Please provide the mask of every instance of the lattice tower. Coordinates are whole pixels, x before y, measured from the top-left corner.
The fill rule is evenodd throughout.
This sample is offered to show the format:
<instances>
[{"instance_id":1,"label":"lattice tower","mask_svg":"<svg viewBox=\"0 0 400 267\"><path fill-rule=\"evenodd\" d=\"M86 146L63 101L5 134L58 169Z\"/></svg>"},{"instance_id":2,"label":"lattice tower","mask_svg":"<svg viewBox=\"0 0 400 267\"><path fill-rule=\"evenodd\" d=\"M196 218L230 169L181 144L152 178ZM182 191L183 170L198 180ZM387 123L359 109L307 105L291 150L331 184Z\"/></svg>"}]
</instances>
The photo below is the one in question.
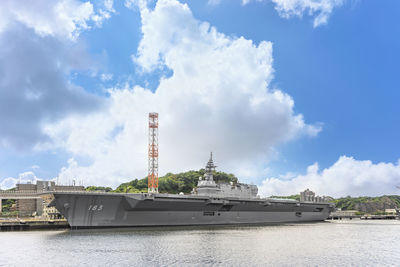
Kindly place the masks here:
<instances>
[{"instance_id":1,"label":"lattice tower","mask_svg":"<svg viewBox=\"0 0 400 267\"><path fill-rule=\"evenodd\" d=\"M158 193L158 113L149 113L149 138L148 159L148 193Z\"/></svg>"}]
</instances>

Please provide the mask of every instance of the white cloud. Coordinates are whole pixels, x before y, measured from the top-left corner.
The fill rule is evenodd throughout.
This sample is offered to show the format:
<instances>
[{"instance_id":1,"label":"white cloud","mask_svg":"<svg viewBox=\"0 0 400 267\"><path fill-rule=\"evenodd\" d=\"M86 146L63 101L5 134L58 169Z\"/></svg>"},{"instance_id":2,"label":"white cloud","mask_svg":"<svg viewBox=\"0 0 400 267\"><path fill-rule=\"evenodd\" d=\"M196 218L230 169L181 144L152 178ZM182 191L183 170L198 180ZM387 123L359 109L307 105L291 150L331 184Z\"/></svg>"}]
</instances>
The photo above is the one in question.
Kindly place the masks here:
<instances>
[{"instance_id":1,"label":"white cloud","mask_svg":"<svg viewBox=\"0 0 400 267\"><path fill-rule=\"evenodd\" d=\"M399 190L395 187L400 185L400 160L395 164L382 162L375 164L368 160L360 161L351 157L341 156L335 164L328 168L320 170L317 163L309 166L305 175L293 175L284 179L280 177L276 178L269 178L265 180L260 188L260 193L265 196L276 195L286 195L297 194L307 188L315 192L319 195L327 195L335 197L343 197L348 195L355 196L374 196L386 194L398 194Z\"/></svg>"},{"instance_id":2,"label":"white cloud","mask_svg":"<svg viewBox=\"0 0 400 267\"><path fill-rule=\"evenodd\" d=\"M104 0L104 6L107 11L111 12L115 12L115 10L113 6L113 0Z\"/></svg>"},{"instance_id":3,"label":"white cloud","mask_svg":"<svg viewBox=\"0 0 400 267\"><path fill-rule=\"evenodd\" d=\"M96 70L98 65L86 51L85 45L77 39L81 31L88 29L94 25L99 25L114 12L112 0L106 0L95 4L73 0L53 0L19 1L5 0L0 2L0 125L0 146L9 147L25 150L35 147L40 143L49 141L47 136L41 130L43 124L56 121L66 114L88 112L100 103L99 98L86 92L83 88L74 85L69 79L71 71L79 71Z\"/></svg>"},{"instance_id":4,"label":"white cloud","mask_svg":"<svg viewBox=\"0 0 400 267\"><path fill-rule=\"evenodd\" d=\"M187 5L172 1L163 0L158 2L154 10L149 10L145 7L141 8L143 37L134 61L146 71L169 68L172 72L172 76L162 78L155 92L139 87L110 90L108 108L96 114L84 116L73 116L58 123L46 125L46 133L57 143L74 155L67 166L60 171L60 179L69 179L76 177L84 180L87 185L94 184L115 185L133 178L141 178L147 175L147 126L148 112L155 111L160 113L160 175L170 171L177 172L204 167L211 150L215 153L215 160L222 170L241 174L245 181L265 175L266 164L275 145L282 143L302 135L316 135L321 128L306 124L301 114L293 114L294 101L290 96L279 90L269 88L269 83L273 77L272 59L272 43L263 41L257 45L244 38L234 38L223 35L207 23L196 21ZM79 162L85 156L85 164Z\"/></svg>"},{"instance_id":5,"label":"white cloud","mask_svg":"<svg viewBox=\"0 0 400 267\"><path fill-rule=\"evenodd\" d=\"M96 26L101 26L104 20L111 18L111 15L116 12L113 6L113 0L104 0L103 7L102 7L98 9L96 14L94 14L91 16L91 20L93 20L95 22Z\"/></svg>"},{"instance_id":6,"label":"white cloud","mask_svg":"<svg viewBox=\"0 0 400 267\"><path fill-rule=\"evenodd\" d=\"M90 28L92 23L99 26L103 20L110 18L111 14L115 12L113 8L113 2L110 0L106 0L102 6L95 9L91 1L83 2L76 0L39 0L31 1L27 0L23 1L3 0L0 4L0 32L4 30L15 22L21 23L35 30L36 33L42 36L48 35L75 40L82 31Z\"/></svg>"},{"instance_id":7,"label":"white cloud","mask_svg":"<svg viewBox=\"0 0 400 267\"><path fill-rule=\"evenodd\" d=\"M296 17L294 16L301 17L305 14L307 14L310 16L315 16L313 25L316 27L327 23L328 19L334 8L342 6L346 0L267 0L272 2L275 4L275 8L278 12L281 17L287 18ZM248 4L252 0L242 0L242 4L244 5ZM255 0L260 2L265 0Z\"/></svg>"},{"instance_id":8,"label":"white cloud","mask_svg":"<svg viewBox=\"0 0 400 267\"><path fill-rule=\"evenodd\" d=\"M42 131L42 125L63 118L65 115L90 112L98 107L100 103L100 99L68 81L67 77L71 69L88 69L93 68L92 60L78 43L67 45L55 38L49 36L45 37L38 36L34 31L21 24L15 24L12 28L8 29L0 34L0 67L1 71L0 80L0 146L17 148L25 151L41 143L49 141L48 137Z\"/></svg>"},{"instance_id":9,"label":"white cloud","mask_svg":"<svg viewBox=\"0 0 400 267\"><path fill-rule=\"evenodd\" d=\"M104 73L100 75L100 79L103 81L107 81L112 80L113 76L113 74L108 73Z\"/></svg>"},{"instance_id":10,"label":"white cloud","mask_svg":"<svg viewBox=\"0 0 400 267\"><path fill-rule=\"evenodd\" d=\"M148 8L146 7L151 3L152 3L157 0L125 0L125 5L127 8L131 8L138 7L140 9Z\"/></svg>"},{"instance_id":11,"label":"white cloud","mask_svg":"<svg viewBox=\"0 0 400 267\"><path fill-rule=\"evenodd\" d=\"M0 182L0 189L5 190L5 189L9 189L15 187L17 183L25 183L23 184L30 183L35 184L37 180L39 180L36 176L34 172L29 171L27 172L20 173L18 178L8 177L4 179Z\"/></svg>"}]
</instances>

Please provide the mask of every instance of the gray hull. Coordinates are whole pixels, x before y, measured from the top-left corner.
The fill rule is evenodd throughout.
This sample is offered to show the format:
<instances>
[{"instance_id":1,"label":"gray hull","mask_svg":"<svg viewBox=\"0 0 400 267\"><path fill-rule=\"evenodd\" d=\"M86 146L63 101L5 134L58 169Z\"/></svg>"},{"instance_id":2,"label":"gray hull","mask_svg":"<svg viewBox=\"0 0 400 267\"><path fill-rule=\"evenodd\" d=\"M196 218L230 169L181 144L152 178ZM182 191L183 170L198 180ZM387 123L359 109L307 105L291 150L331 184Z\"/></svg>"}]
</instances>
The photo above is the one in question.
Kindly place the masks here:
<instances>
[{"instance_id":1,"label":"gray hull","mask_svg":"<svg viewBox=\"0 0 400 267\"><path fill-rule=\"evenodd\" d=\"M60 212L68 221L71 227L76 228L119 227L150 226L208 225L227 224L258 224L321 221L327 218L332 209L331 203L314 203L279 200L275 199L248 199L218 198L195 196L187 196L160 194L155 195L141 194L118 194L96 193L54 193L54 199L53 203Z\"/></svg>"}]
</instances>

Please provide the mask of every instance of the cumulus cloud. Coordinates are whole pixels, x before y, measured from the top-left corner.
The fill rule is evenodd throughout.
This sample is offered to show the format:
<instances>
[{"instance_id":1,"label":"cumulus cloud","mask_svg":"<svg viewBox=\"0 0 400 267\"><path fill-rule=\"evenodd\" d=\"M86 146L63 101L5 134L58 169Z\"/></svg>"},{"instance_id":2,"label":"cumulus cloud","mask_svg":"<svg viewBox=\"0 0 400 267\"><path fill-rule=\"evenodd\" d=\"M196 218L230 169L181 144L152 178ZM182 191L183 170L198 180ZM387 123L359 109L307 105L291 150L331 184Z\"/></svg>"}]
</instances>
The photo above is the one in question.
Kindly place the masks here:
<instances>
[{"instance_id":1,"label":"cumulus cloud","mask_svg":"<svg viewBox=\"0 0 400 267\"><path fill-rule=\"evenodd\" d=\"M303 135L314 136L321 130L318 126L306 124L301 114L295 114L293 110L294 102L292 98L280 90L270 88L269 84L273 76L272 43L263 41L257 44L242 37L236 38L225 36L207 23L196 20L187 5L174 1L160 0L152 11L141 5L142 27L143 36L137 52L132 58L145 73L158 69L169 69L173 75L161 78L158 88L153 92L140 86L110 89L107 109L88 116L72 116L67 119L46 126L46 133L74 156L60 173L60 178L69 179L74 176L85 180L86 184L104 184L113 186L133 178L140 178L147 175L147 128L148 112L155 111L160 113L160 174L172 171L181 171L201 168L207 162L210 150L215 153L215 160L222 170L234 172L246 181L264 174L266 161L270 158L274 146Z\"/></svg>"},{"instance_id":2,"label":"cumulus cloud","mask_svg":"<svg viewBox=\"0 0 400 267\"><path fill-rule=\"evenodd\" d=\"M295 17L299 17L301 18L304 14L308 14L310 16L315 16L313 25L316 27L327 23L330 15L333 11L333 9L342 6L346 0L268 0L273 2L275 4L275 8L281 17L288 18ZM253 0L242 0L244 6ZM267 0L255 0L259 2Z\"/></svg>"},{"instance_id":3,"label":"cumulus cloud","mask_svg":"<svg viewBox=\"0 0 400 267\"><path fill-rule=\"evenodd\" d=\"M0 189L3 190L13 188L15 187L17 183L25 183L23 184L30 183L36 183L37 180L39 180L36 176L34 172L30 171L26 172L20 173L18 178L8 177L4 179L0 182Z\"/></svg>"},{"instance_id":4,"label":"cumulus cloud","mask_svg":"<svg viewBox=\"0 0 400 267\"><path fill-rule=\"evenodd\" d=\"M32 1L26 0L22 1L4 0L0 4L0 32L6 29L11 24L15 22L19 22L34 30L38 34L42 36L50 35L63 38L76 39L82 31L90 28L93 23L98 26L106 19L110 18L111 14L115 12L112 0L105 0L101 6L95 9L91 1L83 2L76 0L40 0Z\"/></svg>"},{"instance_id":5,"label":"cumulus cloud","mask_svg":"<svg viewBox=\"0 0 400 267\"><path fill-rule=\"evenodd\" d=\"M112 14L116 12L116 11L113 6L113 0L104 0L103 5L98 8L96 13L92 15L91 20L93 20L96 26L101 26L104 20L111 18Z\"/></svg>"},{"instance_id":6,"label":"cumulus cloud","mask_svg":"<svg viewBox=\"0 0 400 267\"><path fill-rule=\"evenodd\" d=\"M12 28L0 33L0 146L8 146L20 149L26 149L34 147L38 143L49 142L47 135L42 132L42 125L59 119L68 114L73 114L91 111L98 107L100 102L98 98L85 92L82 88L75 86L68 81L67 76L71 69L82 69L89 68L90 59L79 45L67 46L56 39L49 36L41 37L32 30L21 24L14 24Z\"/></svg>"},{"instance_id":7,"label":"cumulus cloud","mask_svg":"<svg viewBox=\"0 0 400 267\"><path fill-rule=\"evenodd\" d=\"M94 61L86 52L86 48L76 39L83 30L91 29L92 25L100 26L103 20L109 18L111 14L115 12L112 0L107 0L95 4L73 0L59 0L17 1L5 0L0 3L0 145L26 150L50 141L47 135L42 132L43 124L55 121L67 115L91 111L98 107L100 102L99 98L87 93L81 88L71 83L68 78L72 71L78 71L95 70Z\"/></svg>"},{"instance_id":8,"label":"cumulus cloud","mask_svg":"<svg viewBox=\"0 0 400 267\"><path fill-rule=\"evenodd\" d=\"M282 177L274 177L266 179L262 184L259 191L263 196L278 195L288 195L297 194L307 188L315 192L319 195L327 195L335 197L343 197L348 195L355 196L374 196L386 194L398 194L398 188L396 188L400 183L400 160L395 164L382 162L375 164L368 160L360 161L348 156L341 156L338 161L328 168L320 170L317 163L309 166L305 175L289 175L282 179Z\"/></svg>"}]
</instances>

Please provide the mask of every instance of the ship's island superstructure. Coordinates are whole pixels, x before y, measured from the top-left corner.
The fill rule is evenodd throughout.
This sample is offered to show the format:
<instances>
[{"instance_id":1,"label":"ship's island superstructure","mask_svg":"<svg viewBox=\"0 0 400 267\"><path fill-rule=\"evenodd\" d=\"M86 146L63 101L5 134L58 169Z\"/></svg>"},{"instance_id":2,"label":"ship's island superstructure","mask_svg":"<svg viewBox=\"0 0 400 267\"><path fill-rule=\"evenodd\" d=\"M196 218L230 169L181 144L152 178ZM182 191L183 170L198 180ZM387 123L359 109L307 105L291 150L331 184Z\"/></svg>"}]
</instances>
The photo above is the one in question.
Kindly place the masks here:
<instances>
[{"instance_id":1,"label":"ship's island superstructure","mask_svg":"<svg viewBox=\"0 0 400 267\"><path fill-rule=\"evenodd\" d=\"M333 209L333 205L327 202L298 201L290 199L261 198L257 195L258 191L257 186L239 183L216 183L213 178L213 172L215 168L211 154L210 159L207 164L204 177L200 177L197 186L190 195L178 194L148 193L110 193L88 192L55 192L52 203L68 221L72 228L121 227L150 226L206 225L258 224L319 221L325 220Z\"/></svg>"}]
</instances>

